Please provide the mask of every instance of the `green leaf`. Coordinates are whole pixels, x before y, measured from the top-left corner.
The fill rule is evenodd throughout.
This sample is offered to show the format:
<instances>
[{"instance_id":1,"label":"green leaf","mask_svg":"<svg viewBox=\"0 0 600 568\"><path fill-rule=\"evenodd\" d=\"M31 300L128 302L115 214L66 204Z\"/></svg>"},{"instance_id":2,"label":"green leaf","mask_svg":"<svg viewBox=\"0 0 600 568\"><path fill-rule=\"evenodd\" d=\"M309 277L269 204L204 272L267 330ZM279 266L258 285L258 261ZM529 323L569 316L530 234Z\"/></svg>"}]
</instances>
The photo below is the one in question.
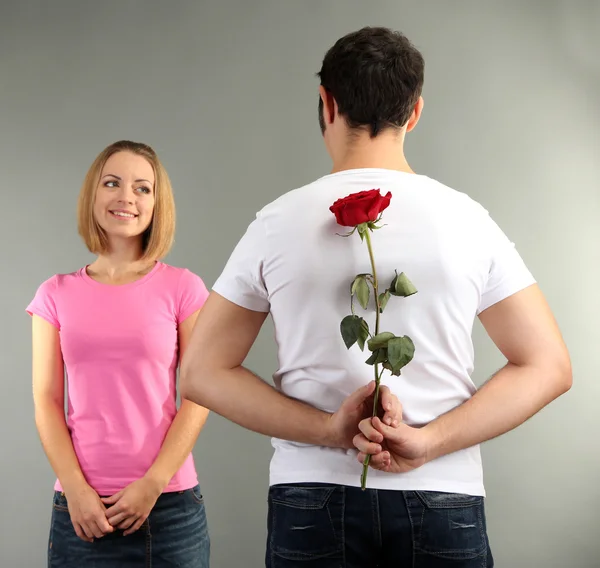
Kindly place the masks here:
<instances>
[{"instance_id":1,"label":"green leaf","mask_svg":"<svg viewBox=\"0 0 600 568\"><path fill-rule=\"evenodd\" d=\"M410 337L406 336L396 337L389 340L387 345L388 355L388 360L391 367L392 374L397 376L400 374L400 370L410 362L413 358L415 350L414 344Z\"/></svg>"},{"instance_id":2,"label":"green leaf","mask_svg":"<svg viewBox=\"0 0 600 568\"><path fill-rule=\"evenodd\" d=\"M371 355L366 361L365 360L366 364L372 365L376 363L375 362L378 356L378 351L376 351L371 354Z\"/></svg>"},{"instance_id":3,"label":"green leaf","mask_svg":"<svg viewBox=\"0 0 600 568\"><path fill-rule=\"evenodd\" d=\"M369 328L367 322L362 318L360 318L360 326L358 327L357 340L358 345L362 352L364 348L365 343L369 336Z\"/></svg>"},{"instance_id":4,"label":"green leaf","mask_svg":"<svg viewBox=\"0 0 600 568\"><path fill-rule=\"evenodd\" d=\"M347 349L350 349L354 343L358 340L356 321L357 320L362 319L355 315L350 315L345 317L342 321L340 325L340 329L342 337Z\"/></svg>"},{"instance_id":5,"label":"green leaf","mask_svg":"<svg viewBox=\"0 0 600 568\"><path fill-rule=\"evenodd\" d=\"M373 365L379 363L385 363L387 360L387 349L381 348L374 351L371 355L366 361L367 364Z\"/></svg>"},{"instance_id":6,"label":"green leaf","mask_svg":"<svg viewBox=\"0 0 600 568\"><path fill-rule=\"evenodd\" d=\"M379 297L379 303L380 313L384 313L383 312L390 298L390 292L391 291L387 290L386 291L380 294Z\"/></svg>"},{"instance_id":7,"label":"green leaf","mask_svg":"<svg viewBox=\"0 0 600 568\"><path fill-rule=\"evenodd\" d=\"M361 306L365 309L367 308L370 296L370 291L367 278L371 275L367 274L358 274L355 278L351 286L351 296L357 295L356 296Z\"/></svg>"},{"instance_id":8,"label":"green leaf","mask_svg":"<svg viewBox=\"0 0 600 568\"><path fill-rule=\"evenodd\" d=\"M370 289L365 277L362 277L359 282L356 288L356 295L359 302L363 309L366 309L368 305L370 296Z\"/></svg>"},{"instance_id":9,"label":"green leaf","mask_svg":"<svg viewBox=\"0 0 600 568\"><path fill-rule=\"evenodd\" d=\"M396 275L392 281L390 287L390 293L396 296L407 297L417 293L417 289L403 272L398 275L396 272Z\"/></svg>"},{"instance_id":10,"label":"green leaf","mask_svg":"<svg viewBox=\"0 0 600 568\"><path fill-rule=\"evenodd\" d=\"M387 347L387 344L389 340L395 337L394 333L388 332L382 332L372 337L368 342L368 346L369 350L374 351L378 349Z\"/></svg>"},{"instance_id":11,"label":"green leaf","mask_svg":"<svg viewBox=\"0 0 600 568\"><path fill-rule=\"evenodd\" d=\"M401 373L400 369L396 370L394 370L388 360L382 364L383 368L388 369L386 370L390 371L393 376L399 376L402 374Z\"/></svg>"},{"instance_id":12,"label":"green leaf","mask_svg":"<svg viewBox=\"0 0 600 568\"><path fill-rule=\"evenodd\" d=\"M349 315L343 319L340 325L340 329L342 337L347 348L350 349L357 341L361 351L364 350L364 346L369 334L369 330L367 322L361 317L354 315Z\"/></svg>"}]
</instances>

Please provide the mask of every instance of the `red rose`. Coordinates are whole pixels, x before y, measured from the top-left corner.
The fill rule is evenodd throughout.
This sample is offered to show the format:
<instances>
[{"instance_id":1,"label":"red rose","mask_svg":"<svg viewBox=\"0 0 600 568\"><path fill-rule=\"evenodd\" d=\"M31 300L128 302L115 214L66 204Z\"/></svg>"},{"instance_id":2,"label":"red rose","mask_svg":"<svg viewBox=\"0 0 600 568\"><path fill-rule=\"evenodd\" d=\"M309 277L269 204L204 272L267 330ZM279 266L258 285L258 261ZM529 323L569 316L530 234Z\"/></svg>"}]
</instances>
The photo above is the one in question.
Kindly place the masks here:
<instances>
[{"instance_id":1,"label":"red rose","mask_svg":"<svg viewBox=\"0 0 600 568\"><path fill-rule=\"evenodd\" d=\"M358 192L341 199L336 200L329 210L335 215L338 224L343 226L354 227L363 223L372 222L376 221L383 210L389 206L392 195L390 191L383 197L378 189Z\"/></svg>"}]
</instances>

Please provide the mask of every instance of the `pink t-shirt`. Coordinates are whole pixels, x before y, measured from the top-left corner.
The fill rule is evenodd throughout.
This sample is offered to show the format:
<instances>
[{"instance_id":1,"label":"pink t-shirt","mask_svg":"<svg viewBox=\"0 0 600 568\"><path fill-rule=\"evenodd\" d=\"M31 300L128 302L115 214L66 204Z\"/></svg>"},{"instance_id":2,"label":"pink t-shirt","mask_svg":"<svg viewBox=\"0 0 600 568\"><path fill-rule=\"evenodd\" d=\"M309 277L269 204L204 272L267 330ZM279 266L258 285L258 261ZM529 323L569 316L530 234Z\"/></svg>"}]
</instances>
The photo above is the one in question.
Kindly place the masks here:
<instances>
[{"instance_id":1,"label":"pink t-shirt","mask_svg":"<svg viewBox=\"0 0 600 568\"><path fill-rule=\"evenodd\" d=\"M68 404L67 423L79 463L88 482L100 495L111 495L143 476L156 458L169 428L176 414L176 372L178 365L178 325L204 305L208 292L201 278L187 270L158 262L150 272L135 282L117 286L99 283L88 276L85 268L70 274L53 276L41 285L27 309L28 313L40 316L58 328L68 384ZM187 490L197 484L197 475L191 453L164 491ZM62 491L58 479L54 488Z\"/></svg>"}]
</instances>

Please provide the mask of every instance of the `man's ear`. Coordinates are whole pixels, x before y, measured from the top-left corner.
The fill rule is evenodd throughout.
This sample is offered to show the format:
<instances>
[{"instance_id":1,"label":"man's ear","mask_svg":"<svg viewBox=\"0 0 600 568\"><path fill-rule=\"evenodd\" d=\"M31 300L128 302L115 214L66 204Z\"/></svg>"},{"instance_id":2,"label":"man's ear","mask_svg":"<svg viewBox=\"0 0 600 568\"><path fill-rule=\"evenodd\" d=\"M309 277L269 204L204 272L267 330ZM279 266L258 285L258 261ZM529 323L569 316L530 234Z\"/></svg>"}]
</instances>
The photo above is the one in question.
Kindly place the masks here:
<instances>
[{"instance_id":1,"label":"man's ear","mask_svg":"<svg viewBox=\"0 0 600 568\"><path fill-rule=\"evenodd\" d=\"M407 123L406 132L410 132L417 124L420 118L423 109L424 103L423 97L420 96L414 108L411 116Z\"/></svg>"}]
</instances>

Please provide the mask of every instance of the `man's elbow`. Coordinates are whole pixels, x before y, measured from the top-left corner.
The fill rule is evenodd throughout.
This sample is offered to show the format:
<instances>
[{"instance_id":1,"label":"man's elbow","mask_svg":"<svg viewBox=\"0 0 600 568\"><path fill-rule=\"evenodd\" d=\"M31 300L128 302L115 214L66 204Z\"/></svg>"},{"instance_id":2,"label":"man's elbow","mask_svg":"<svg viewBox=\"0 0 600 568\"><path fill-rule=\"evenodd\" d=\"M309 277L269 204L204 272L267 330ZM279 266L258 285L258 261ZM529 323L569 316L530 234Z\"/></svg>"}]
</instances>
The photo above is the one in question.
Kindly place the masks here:
<instances>
[{"instance_id":1,"label":"man's elbow","mask_svg":"<svg viewBox=\"0 0 600 568\"><path fill-rule=\"evenodd\" d=\"M202 406L207 406L204 385L205 384L204 375L201 368L192 356L188 356L185 353L181 361L180 370L179 389L181 398L188 400Z\"/></svg>"},{"instance_id":2,"label":"man's elbow","mask_svg":"<svg viewBox=\"0 0 600 568\"><path fill-rule=\"evenodd\" d=\"M571 389L573 383L572 368L570 359L567 353L557 358L552 362L552 364L546 367L547 376L549 375L553 393L555 398L559 397L567 392Z\"/></svg>"},{"instance_id":3,"label":"man's elbow","mask_svg":"<svg viewBox=\"0 0 600 568\"><path fill-rule=\"evenodd\" d=\"M572 368L571 363L569 357L566 357L566 361L564 362L561 370L559 383L561 388L561 394L565 393L571 389L573 382Z\"/></svg>"}]
</instances>

